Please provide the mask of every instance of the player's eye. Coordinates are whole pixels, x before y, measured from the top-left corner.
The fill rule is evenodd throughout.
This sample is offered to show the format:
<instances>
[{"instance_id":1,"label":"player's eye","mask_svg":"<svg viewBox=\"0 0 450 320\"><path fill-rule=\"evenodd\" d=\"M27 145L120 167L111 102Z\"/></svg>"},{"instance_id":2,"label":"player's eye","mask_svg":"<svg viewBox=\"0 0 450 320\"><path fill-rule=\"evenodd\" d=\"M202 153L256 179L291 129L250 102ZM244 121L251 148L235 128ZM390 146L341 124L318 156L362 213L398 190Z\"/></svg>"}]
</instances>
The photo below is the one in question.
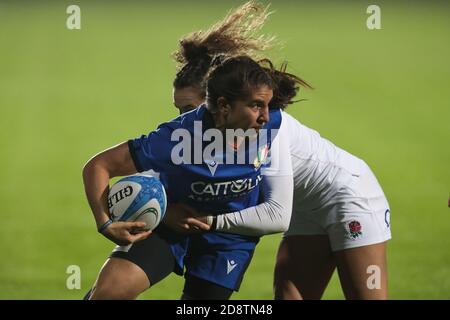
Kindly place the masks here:
<instances>
[{"instance_id":1,"label":"player's eye","mask_svg":"<svg viewBox=\"0 0 450 320\"><path fill-rule=\"evenodd\" d=\"M257 109L261 107L260 103L256 102L252 102L254 103L250 103L252 104L250 105L252 109Z\"/></svg>"}]
</instances>

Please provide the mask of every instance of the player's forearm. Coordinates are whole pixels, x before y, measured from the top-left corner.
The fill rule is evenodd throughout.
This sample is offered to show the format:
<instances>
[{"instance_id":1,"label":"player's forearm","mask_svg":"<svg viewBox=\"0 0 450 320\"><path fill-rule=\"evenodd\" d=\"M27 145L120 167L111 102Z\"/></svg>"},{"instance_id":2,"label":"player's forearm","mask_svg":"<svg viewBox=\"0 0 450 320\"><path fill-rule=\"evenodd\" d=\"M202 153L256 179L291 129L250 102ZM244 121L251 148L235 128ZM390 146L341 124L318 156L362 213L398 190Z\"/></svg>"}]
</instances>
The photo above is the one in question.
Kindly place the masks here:
<instances>
[{"instance_id":1,"label":"player's forearm","mask_svg":"<svg viewBox=\"0 0 450 320\"><path fill-rule=\"evenodd\" d=\"M131 157L127 142L124 142L99 153L91 159L90 159L83 169L83 179L87 198L90 206L95 218L98 227L102 225L109 220L109 211L107 205L107 200L109 189L109 180L112 178L117 176L130 175L137 172Z\"/></svg>"},{"instance_id":2,"label":"player's forearm","mask_svg":"<svg viewBox=\"0 0 450 320\"><path fill-rule=\"evenodd\" d=\"M262 191L266 200L259 205L235 212L224 214L217 216L217 221L216 230L219 231L252 236L259 236L276 233L283 232L288 229L292 211L293 189L293 183L292 176L283 176L279 177L265 177L264 187Z\"/></svg>"},{"instance_id":3,"label":"player's forearm","mask_svg":"<svg viewBox=\"0 0 450 320\"><path fill-rule=\"evenodd\" d=\"M107 198L109 187L109 183L110 175L107 169L103 166L94 158L87 163L83 169L83 180L87 199L95 219L97 226L98 227L104 224L109 218L107 204Z\"/></svg>"},{"instance_id":4,"label":"player's forearm","mask_svg":"<svg viewBox=\"0 0 450 320\"><path fill-rule=\"evenodd\" d=\"M253 236L260 236L283 232L287 230L288 224L286 224L283 218L283 214L278 213L280 208L277 203L265 202L260 205L236 212L225 214L217 217L217 231Z\"/></svg>"}]
</instances>

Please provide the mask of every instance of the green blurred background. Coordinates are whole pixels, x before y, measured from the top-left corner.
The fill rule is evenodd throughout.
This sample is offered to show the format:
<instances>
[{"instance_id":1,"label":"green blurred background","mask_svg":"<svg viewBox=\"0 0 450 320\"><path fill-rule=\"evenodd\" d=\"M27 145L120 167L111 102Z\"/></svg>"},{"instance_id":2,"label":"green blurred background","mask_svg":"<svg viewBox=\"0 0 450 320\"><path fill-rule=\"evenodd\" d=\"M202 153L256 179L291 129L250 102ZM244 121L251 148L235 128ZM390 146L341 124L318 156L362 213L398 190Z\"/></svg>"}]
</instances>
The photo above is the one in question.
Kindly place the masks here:
<instances>
[{"instance_id":1,"label":"green blurred background","mask_svg":"<svg viewBox=\"0 0 450 320\"><path fill-rule=\"evenodd\" d=\"M82 167L89 157L102 149L149 131L177 114L171 99L171 83L176 69L169 56L175 49L180 35L207 27L244 1L54 1L0 1L0 177L1 216L0 227L0 299L80 299L89 288L114 245L98 234L84 195L81 177ZM271 53L276 62L289 61L291 70L310 82L316 89L302 94L308 101L290 107L288 111L303 123L315 129L339 146L367 161L377 175L390 201L393 237L388 248L390 298L398 299L450 299L450 231L448 202L450 177L449 167L450 161L450 89L450 7L444 2L376 1L381 8L382 30L368 30L366 9L373 1L321 2L309 1L273 1L271 8L275 11L263 31L278 36L285 44ZM235 299L271 299L274 258L280 235L264 237ZM179 299L183 279L173 275L142 295L141 299ZM66 9L71 3L81 6L81 30L68 30ZM82 290L68 290L66 268L70 265L81 266ZM336 274L325 294L325 299L343 299Z\"/></svg>"}]
</instances>

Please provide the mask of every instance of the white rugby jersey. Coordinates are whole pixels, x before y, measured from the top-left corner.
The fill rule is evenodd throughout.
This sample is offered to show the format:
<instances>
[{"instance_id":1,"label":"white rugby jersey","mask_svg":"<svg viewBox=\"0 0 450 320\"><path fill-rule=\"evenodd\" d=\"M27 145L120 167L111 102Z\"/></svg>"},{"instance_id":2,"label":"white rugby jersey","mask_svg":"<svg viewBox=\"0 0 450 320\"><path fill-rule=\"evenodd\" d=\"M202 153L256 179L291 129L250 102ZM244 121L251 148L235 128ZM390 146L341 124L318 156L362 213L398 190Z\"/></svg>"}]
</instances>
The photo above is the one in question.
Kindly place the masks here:
<instances>
[{"instance_id":1,"label":"white rugby jersey","mask_svg":"<svg viewBox=\"0 0 450 320\"><path fill-rule=\"evenodd\" d=\"M277 138L283 142L278 144L278 148L271 149L276 153L270 156L286 166L286 161L290 156L293 175L294 195L293 203L297 213L300 206L301 211L309 211L320 207L330 202L337 191L350 180L352 175L359 175L361 160L336 146L326 139L321 137L318 132L303 125L289 114L282 112L282 121ZM269 174L264 177L264 202L256 206L239 211L217 216L217 231L254 235L260 235L287 231L292 211L291 197L286 196L291 193L292 183L288 177L274 177Z\"/></svg>"},{"instance_id":2,"label":"white rugby jersey","mask_svg":"<svg viewBox=\"0 0 450 320\"><path fill-rule=\"evenodd\" d=\"M291 158L294 181L294 203L301 206L301 211L308 211L319 207L329 202L338 190L350 180L352 175L359 175L362 160L354 156L340 148L321 136L318 132L303 125L298 120L283 111L282 124L287 126L290 134L289 150Z\"/></svg>"}]
</instances>

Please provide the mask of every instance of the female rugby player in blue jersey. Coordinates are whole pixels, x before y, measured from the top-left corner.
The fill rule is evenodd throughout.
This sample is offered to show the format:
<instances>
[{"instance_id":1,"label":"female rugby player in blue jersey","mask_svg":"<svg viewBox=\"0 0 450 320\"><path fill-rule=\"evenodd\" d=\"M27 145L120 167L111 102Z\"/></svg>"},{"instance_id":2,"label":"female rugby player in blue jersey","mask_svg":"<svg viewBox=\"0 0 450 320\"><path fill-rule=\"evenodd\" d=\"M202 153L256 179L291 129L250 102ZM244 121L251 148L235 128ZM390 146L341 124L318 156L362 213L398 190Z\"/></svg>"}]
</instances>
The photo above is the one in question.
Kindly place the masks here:
<instances>
[{"instance_id":1,"label":"female rugby player in blue jersey","mask_svg":"<svg viewBox=\"0 0 450 320\"><path fill-rule=\"evenodd\" d=\"M279 247L275 272L275 297L279 299L320 299L336 267L338 271L345 297L349 299L387 299L387 278L386 241L390 239L390 211L388 202L377 180L365 162L337 147L314 131L302 125L294 118L282 112L282 127L288 127L289 151L293 168L295 189L292 218L289 229L286 233ZM198 32L181 40L180 50L176 56L181 67L174 82L174 102L181 113L193 109L203 101L205 96L204 77L212 55L204 55L204 59L190 59L185 51L194 50L208 52L207 33ZM215 230L252 235L261 235L278 231L271 228L285 224L290 215L275 215L268 204L264 202L258 206L236 212L215 216ZM198 219L195 223L208 220L193 209L187 209L167 220L180 229L189 228L194 218ZM272 187L288 190L282 184ZM226 47L221 51L227 53Z\"/></svg>"},{"instance_id":2,"label":"female rugby player in blue jersey","mask_svg":"<svg viewBox=\"0 0 450 320\"><path fill-rule=\"evenodd\" d=\"M279 89L283 78L275 79L263 68L247 55L217 60L207 79L207 103L193 112L188 113L162 125L148 135L126 142L99 153L84 166L83 175L87 198L99 228L106 237L120 245L134 245L117 249L103 267L91 294L92 299L134 298L140 293L164 278L173 271L180 273L186 266L186 284L184 292L185 298L204 299L228 299L233 290L237 290L259 240L258 236L242 235L230 233L210 232L188 236L176 233L162 225L155 230L150 237L147 231L134 236L132 232L142 224L119 222L109 224L107 228L100 228L109 220L106 197L110 178L151 170L156 171L165 186L169 202L183 202L199 210L204 210L213 215L244 209L258 204L263 170L266 176L279 177L284 185L291 185L290 194L285 192L280 196L284 202L276 202L278 190L266 190L272 193L278 214L290 213L290 206L292 202L292 175L290 163L286 158L272 156L270 164L264 167L262 158L249 159L243 164L227 164L227 152L219 153L218 157L222 160L213 173L208 162L197 164L188 161L177 164L173 159L172 151L177 142L172 139L174 132L179 129L195 134L195 121L200 122L204 131L215 128L223 134L226 129L243 130L279 129L281 121L279 108L269 111L269 102L278 101L280 106L290 103L291 95L285 95ZM268 139L258 150L280 154L284 141L276 136ZM138 265L141 254L146 256L146 265ZM197 189L198 185L208 186L203 193Z\"/></svg>"},{"instance_id":3,"label":"female rugby player in blue jersey","mask_svg":"<svg viewBox=\"0 0 450 320\"><path fill-rule=\"evenodd\" d=\"M254 236L247 237L212 234L207 236L195 235L189 244L189 252L186 251L185 237L178 237L161 225L150 238L148 232L134 234L133 229L143 226L139 223L113 223L102 233L119 245L102 268L93 290L86 296L95 299L108 298L131 299L159 281L183 264L183 254L188 253L186 281L183 297L194 299L227 299L238 287L249 261L258 238ZM166 176L180 174L193 168L176 168L169 166L170 160L149 154L170 144L164 131L171 130L178 126L188 124L197 118L206 124L222 128L259 128L268 120L267 105L271 99L271 85L277 85L252 59L244 58L226 60L217 58L215 64L220 64L210 78L208 107L164 125L147 137L128 142L101 153L89 161L83 171L87 196L99 227L107 220L105 204L108 179L113 176L129 174L138 170L157 169L166 183L170 200L182 201L185 196L179 193L184 192L178 176L175 187L169 188L175 182ZM251 37L244 28L252 26L253 31L261 25L267 16L260 6L248 3L227 17L223 23L216 25L216 32L209 37L218 54L223 48L236 54L249 53L269 43L269 39ZM266 193L272 194L272 203L274 214L289 214L293 194L276 192L266 185ZM292 184L290 163L276 163L281 160L274 158L266 173L272 179L280 178L286 185ZM173 227L180 226L178 231L186 231L187 225L169 223L170 211L179 211L184 208L181 203L169 207L164 223ZM281 104L290 102L292 90L288 90L286 96L278 91L275 98ZM208 230L209 226L189 217L186 222L198 229ZM259 194L254 185L249 193L251 201L244 201L245 206L255 202ZM187 49L195 60L204 60L206 52L201 52ZM273 233L287 230L287 222L282 225L272 226ZM274 112L268 125L277 125L278 112ZM281 147L273 142L272 150L276 155ZM229 204L222 201L219 204L221 213ZM231 176L239 175L236 167L229 170ZM215 210L214 206L198 203L203 208ZM208 249L210 240L215 240L214 250ZM241 204L232 203L234 209L244 206L241 200ZM253 175L259 172L259 165L251 170ZM211 59L203 72L211 68ZM239 86L243 76L247 81ZM200 176L198 168L193 169ZM224 186L223 179L218 183ZM253 181L260 179L258 175ZM152 145L151 149L143 150ZM202 79L206 82L204 73ZM221 274L225 269L226 275Z\"/></svg>"}]
</instances>

